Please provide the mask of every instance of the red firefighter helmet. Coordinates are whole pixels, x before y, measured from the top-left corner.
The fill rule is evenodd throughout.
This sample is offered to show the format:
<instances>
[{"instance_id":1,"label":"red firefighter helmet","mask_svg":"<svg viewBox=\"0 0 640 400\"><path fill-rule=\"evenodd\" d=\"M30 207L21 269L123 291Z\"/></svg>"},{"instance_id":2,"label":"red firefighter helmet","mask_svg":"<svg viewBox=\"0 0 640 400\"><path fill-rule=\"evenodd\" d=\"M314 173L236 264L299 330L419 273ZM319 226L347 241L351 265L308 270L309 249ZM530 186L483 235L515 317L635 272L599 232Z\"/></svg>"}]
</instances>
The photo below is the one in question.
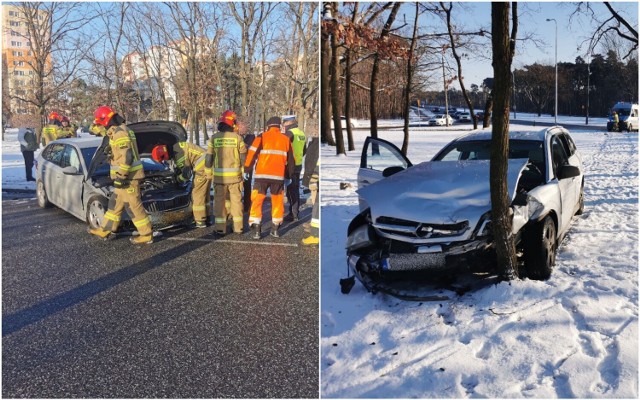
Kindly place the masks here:
<instances>
[{"instance_id":1,"label":"red firefighter helmet","mask_svg":"<svg viewBox=\"0 0 640 400\"><path fill-rule=\"evenodd\" d=\"M236 128L237 120L237 116L234 111L229 110L225 110L221 115L218 121L218 123L223 123L235 129Z\"/></svg>"},{"instance_id":2,"label":"red firefighter helmet","mask_svg":"<svg viewBox=\"0 0 640 400\"><path fill-rule=\"evenodd\" d=\"M94 123L106 127L111 119L115 113L110 107L106 106L101 106L96 109L94 113L95 118Z\"/></svg>"},{"instance_id":3,"label":"red firefighter helmet","mask_svg":"<svg viewBox=\"0 0 640 400\"><path fill-rule=\"evenodd\" d=\"M156 145L152 150L151 155L153 160L158 161L156 162L168 161L170 157L169 158L169 154L168 149L166 145Z\"/></svg>"},{"instance_id":4,"label":"red firefighter helmet","mask_svg":"<svg viewBox=\"0 0 640 400\"><path fill-rule=\"evenodd\" d=\"M49 121L57 120L59 121L61 120L61 116L56 112L54 111L50 113L48 117Z\"/></svg>"}]
</instances>

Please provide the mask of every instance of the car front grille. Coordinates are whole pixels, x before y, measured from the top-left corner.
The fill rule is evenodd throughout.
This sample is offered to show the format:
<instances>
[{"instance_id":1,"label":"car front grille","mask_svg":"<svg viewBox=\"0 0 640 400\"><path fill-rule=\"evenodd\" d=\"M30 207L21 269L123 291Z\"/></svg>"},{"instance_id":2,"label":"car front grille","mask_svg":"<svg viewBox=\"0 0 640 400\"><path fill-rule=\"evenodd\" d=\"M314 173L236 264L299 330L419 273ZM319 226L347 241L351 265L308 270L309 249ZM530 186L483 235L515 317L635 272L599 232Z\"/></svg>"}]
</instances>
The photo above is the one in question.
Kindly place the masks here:
<instances>
[{"instance_id":1,"label":"car front grille","mask_svg":"<svg viewBox=\"0 0 640 400\"><path fill-rule=\"evenodd\" d=\"M174 210L188 206L190 199L190 195L187 193L170 198L155 200L155 199L142 202L146 210L151 213L154 212L162 212Z\"/></svg>"},{"instance_id":2,"label":"car front grille","mask_svg":"<svg viewBox=\"0 0 640 400\"><path fill-rule=\"evenodd\" d=\"M469 228L469 221L463 221L452 224L439 224L423 223L382 216L377 218L373 226L380 231L387 234L410 238L427 239L453 238L463 235Z\"/></svg>"}]
</instances>

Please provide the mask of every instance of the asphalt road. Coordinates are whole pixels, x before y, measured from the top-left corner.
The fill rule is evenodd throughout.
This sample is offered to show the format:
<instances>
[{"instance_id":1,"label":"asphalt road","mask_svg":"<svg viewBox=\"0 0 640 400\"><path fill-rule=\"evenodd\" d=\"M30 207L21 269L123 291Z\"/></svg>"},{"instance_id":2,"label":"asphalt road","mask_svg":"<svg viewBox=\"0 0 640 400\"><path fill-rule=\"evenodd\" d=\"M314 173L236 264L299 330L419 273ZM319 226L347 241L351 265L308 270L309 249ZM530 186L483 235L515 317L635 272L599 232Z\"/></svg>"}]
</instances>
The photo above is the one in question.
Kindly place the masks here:
<instances>
[{"instance_id":1,"label":"asphalt road","mask_svg":"<svg viewBox=\"0 0 640 400\"><path fill-rule=\"evenodd\" d=\"M280 239L269 237L254 242L248 235L229 235L219 240L212 235L212 228L168 231L153 245L132 245L126 237L104 241L89 235L83 222L56 208L41 210L32 198L2 202L2 397L76 398L317 398L319 394L318 339L318 248L299 245L304 234L302 223L310 219L311 208L304 210L303 219L290 228L285 226Z\"/></svg>"}]
</instances>

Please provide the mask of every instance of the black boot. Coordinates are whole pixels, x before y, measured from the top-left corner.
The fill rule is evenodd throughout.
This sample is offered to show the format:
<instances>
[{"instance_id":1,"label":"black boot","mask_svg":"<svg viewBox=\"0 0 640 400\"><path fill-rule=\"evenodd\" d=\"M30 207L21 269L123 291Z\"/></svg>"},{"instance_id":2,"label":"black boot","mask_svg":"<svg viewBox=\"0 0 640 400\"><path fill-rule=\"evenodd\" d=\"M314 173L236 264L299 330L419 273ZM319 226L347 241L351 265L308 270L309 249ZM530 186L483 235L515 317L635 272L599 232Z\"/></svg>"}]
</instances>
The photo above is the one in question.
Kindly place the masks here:
<instances>
[{"instance_id":1,"label":"black boot","mask_svg":"<svg viewBox=\"0 0 640 400\"><path fill-rule=\"evenodd\" d=\"M277 238L280 237L278 230L279 228L279 223L278 225L274 224L272 224L271 231L270 230L270 235Z\"/></svg>"},{"instance_id":2,"label":"black boot","mask_svg":"<svg viewBox=\"0 0 640 400\"><path fill-rule=\"evenodd\" d=\"M261 237L261 229L260 224L252 224L251 227L253 234L252 238L256 240L260 239Z\"/></svg>"}]
</instances>

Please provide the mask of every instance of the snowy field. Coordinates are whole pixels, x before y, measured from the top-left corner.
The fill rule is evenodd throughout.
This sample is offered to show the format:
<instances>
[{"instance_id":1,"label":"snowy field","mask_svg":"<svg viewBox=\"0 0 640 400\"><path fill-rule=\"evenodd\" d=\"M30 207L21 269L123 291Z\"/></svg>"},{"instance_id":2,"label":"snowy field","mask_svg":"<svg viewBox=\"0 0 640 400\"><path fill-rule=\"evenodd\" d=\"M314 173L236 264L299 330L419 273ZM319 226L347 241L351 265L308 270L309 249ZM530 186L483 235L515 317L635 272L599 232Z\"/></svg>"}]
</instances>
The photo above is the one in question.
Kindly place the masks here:
<instances>
[{"instance_id":1,"label":"snowy field","mask_svg":"<svg viewBox=\"0 0 640 400\"><path fill-rule=\"evenodd\" d=\"M585 214L574 219L571 229L560 246L555 268L550 280L544 282L527 280L493 285L441 302L408 302L381 294L370 295L358 281L349 295L340 294L339 281L347 273L345 247L347 225L358 212L356 177L366 130L356 130L356 149L347 156L336 156L334 147L322 146L321 193L321 396L327 398L571 398L638 398L638 133L608 134L604 131L571 130L586 167ZM413 163L428 160L449 141L465 132L460 128L414 129L410 141L409 157ZM402 130L384 129L379 136L401 146ZM340 191L339 182L349 182L353 187ZM514 125L512 129L532 129Z\"/></svg>"}]
</instances>

